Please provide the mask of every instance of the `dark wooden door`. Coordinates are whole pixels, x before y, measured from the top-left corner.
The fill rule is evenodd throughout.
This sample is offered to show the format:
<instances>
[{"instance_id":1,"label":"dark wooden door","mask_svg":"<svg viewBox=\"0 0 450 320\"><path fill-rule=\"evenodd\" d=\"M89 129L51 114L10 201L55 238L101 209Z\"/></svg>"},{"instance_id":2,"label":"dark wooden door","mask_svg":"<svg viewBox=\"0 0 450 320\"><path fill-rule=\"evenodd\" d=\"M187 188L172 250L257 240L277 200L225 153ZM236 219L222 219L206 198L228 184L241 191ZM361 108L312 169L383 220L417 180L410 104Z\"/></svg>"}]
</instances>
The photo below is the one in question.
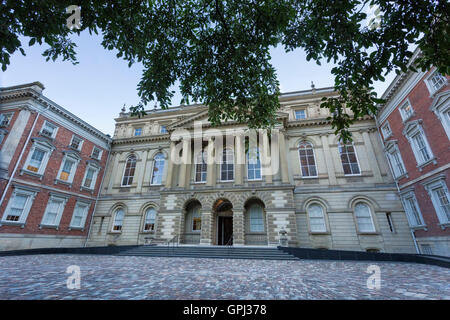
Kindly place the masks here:
<instances>
[{"instance_id":1,"label":"dark wooden door","mask_svg":"<svg viewBox=\"0 0 450 320\"><path fill-rule=\"evenodd\" d=\"M233 231L233 218L231 217L219 217L218 224L218 245L226 245L231 238ZM231 239L230 244L232 244L232 240Z\"/></svg>"}]
</instances>

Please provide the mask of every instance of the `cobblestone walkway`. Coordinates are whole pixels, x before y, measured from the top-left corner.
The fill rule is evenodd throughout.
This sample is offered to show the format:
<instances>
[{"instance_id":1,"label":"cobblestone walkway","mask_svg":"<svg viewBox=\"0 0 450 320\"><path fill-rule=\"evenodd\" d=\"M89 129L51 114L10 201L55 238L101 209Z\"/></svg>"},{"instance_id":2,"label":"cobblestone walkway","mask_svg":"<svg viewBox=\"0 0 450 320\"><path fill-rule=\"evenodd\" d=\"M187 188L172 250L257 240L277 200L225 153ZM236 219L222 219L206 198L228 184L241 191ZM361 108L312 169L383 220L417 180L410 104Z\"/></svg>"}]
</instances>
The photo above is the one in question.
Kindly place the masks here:
<instances>
[{"instance_id":1,"label":"cobblestone walkway","mask_svg":"<svg viewBox=\"0 0 450 320\"><path fill-rule=\"evenodd\" d=\"M395 263L378 263L381 273L381 288L377 290L369 290L366 283L370 274L366 272L371 262L297 261L230 260L214 259L128 257L85 255L36 255L24 256L0 257L0 299L450 299L450 270L440 267L417 264ZM81 289L67 289L66 282L70 275L66 271L69 265L79 265L81 272Z\"/></svg>"}]
</instances>

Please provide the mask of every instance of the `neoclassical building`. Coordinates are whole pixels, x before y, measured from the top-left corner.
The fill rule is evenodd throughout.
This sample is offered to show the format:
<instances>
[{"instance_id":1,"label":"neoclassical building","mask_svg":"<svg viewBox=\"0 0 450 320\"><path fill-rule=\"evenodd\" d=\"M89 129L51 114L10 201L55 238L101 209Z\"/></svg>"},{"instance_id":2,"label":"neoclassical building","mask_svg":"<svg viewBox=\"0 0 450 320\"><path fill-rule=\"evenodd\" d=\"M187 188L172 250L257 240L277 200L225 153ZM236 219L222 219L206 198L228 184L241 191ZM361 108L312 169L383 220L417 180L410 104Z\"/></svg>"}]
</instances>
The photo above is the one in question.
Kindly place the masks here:
<instances>
[{"instance_id":1,"label":"neoclassical building","mask_svg":"<svg viewBox=\"0 0 450 320\"><path fill-rule=\"evenodd\" d=\"M375 121L370 116L359 120L351 127L353 142L345 145L340 142L330 124L328 110L319 108L321 97L336 95L332 88L314 89L281 94L277 127L270 132L248 130L247 126L230 121L213 128L208 121L207 106L201 105L180 106L164 110L150 110L141 119L123 111L118 118L102 189L95 210L88 241L89 246L140 244L172 240L187 244L210 245L250 245L273 246L279 245L281 235L285 234L289 245L312 248L392 252L416 252L406 217L385 157Z\"/></svg>"}]
</instances>

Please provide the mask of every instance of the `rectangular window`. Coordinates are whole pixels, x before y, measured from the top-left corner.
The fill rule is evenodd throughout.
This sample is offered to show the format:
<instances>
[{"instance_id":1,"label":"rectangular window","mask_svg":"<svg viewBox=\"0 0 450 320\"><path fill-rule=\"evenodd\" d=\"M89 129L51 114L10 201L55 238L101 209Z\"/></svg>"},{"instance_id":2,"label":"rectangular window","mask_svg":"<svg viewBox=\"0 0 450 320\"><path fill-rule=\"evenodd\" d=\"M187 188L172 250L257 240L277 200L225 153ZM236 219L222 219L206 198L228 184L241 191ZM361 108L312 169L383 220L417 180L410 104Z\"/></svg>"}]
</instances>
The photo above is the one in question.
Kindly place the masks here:
<instances>
[{"instance_id":1,"label":"rectangular window","mask_svg":"<svg viewBox=\"0 0 450 320\"><path fill-rule=\"evenodd\" d=\"M85 180L84 187L88 188L92 188L92 184L94 175L95 174L95 170L91 168L90 167L87 171Z\"/></svg>"},{"instance_id":2,"label":"rectangular window","mask_svg":"<svg viewBox=\"0 0 450 320\"><path fill-rule=\"evenodd\" d=\"M412 227L416 226L420 226L424 224L420 213L415 199L413 196L409 196L411 197L407 197L404 201L405 203L405 207L408 219Z\"/></svg>"},{"instance_id":3,"label":"rectangular window","mask_svg":"<svg viewBox=\"0 0 450 320\"><path fill-rule=\"evenodd\" d=\"M94 146L91 157L95 159L100 160L101 154L102 153L101 149L98 148Z\"/></svg>"},{"instance_id":4,"label":"rectangular window","mask_svg":"<svg viewBox=\"0 0 450 320\"><path fill-rule=\"evenodd\" d=\"M162 125L160 127L160 133L164 133L162 134L167 133L168 133L166 126Z\"/></svg>"},{"instance_id":5,"label":"rectangular window","mask_svg":"<svg viewBox=\"0 0 450 320\"><path fill-rule=\"evenodd\" d=\"M446 191L442 186L437 188L433 189L433 194L439 207L437 209L440 213L441 219L441 223L449 223L450 221L450 204L448 195Z\"/></svg>"},{"instance_id":6,"label":"rectangular window","mask_svg":"<svg viewBox=\"0 0 450 320\"><path fill-rule=\"evenodd\" d=\"M5 132L1 131L0 132L0 145L2 143L6 134Z\"/></svg>"},{"instance_id":7,"label":"rectangular window","mask_svg":"<svg viewBox=\"0 0 450 320\"><path fill-rule=\"evenodd\" d=\"M403 165L403 163L400 158L400 155L398 150L394 149L393 151L389 152L389 155L392 167L394 172L395 178L399 177L405 174L405 169Z\"/></svg>"},{"instance_id":8,"label":"rectangular window","mask_svg":"<svg viewBox=\"0 0 450 320\"><path fill-rule=\"evenodd\" d=\"M421 161L421 163L423 163L431 159L430 153L424 140L421 132L419 132L412 136L412 141L413 139L418 154Z\"/></svg>"},{"instance_id":9,"label":"rectangular window","mask_svg":"<svg viewBox=\"0 0 450 320\"><path fill-rule=\"evenodd\" d=\"M5 127L8 126L13 115L13 113L4 113L0 114L0 125L1 127Z\"/></svg>"},{"instance_id":10,"label":"rectangular window","mask_svg":"<svg viewBox=\"0 0 450 320\"><path fill-rule=\"evenodd\" d=\"M40 168L44 157L46 153L45 151L41 150L42 149L35 148L31 158L27 166L27 170L34 172L38 172Z\"/></svg>"},{"instance_id":11,"label":"rectangular window","mask_svg":"<svg viewBox=\"0 0 450 320\"><path fill-rule=\"evenodd\" d=\"M403 121L405 121L410 118L413 114L414 110L413 111L412 107L408 101L407 100L400 108L400 110Z\"/></svg>"},{"instance_id":12,"label":"rectangular window","mask_svg":"<svg viewBox=\"0 0 450 320\"><path fill-rule=\"evenodd\" d=\"M433 253L430 245L428 244L422 244L421 246L421 250L422 254L428 255L432 255Z\"/></svg>"},{"instance_id":13,"label":"rectangular window","mask_svg":"<svg viewBox=\"0 0 450 320\"><path fill-rule=\"evenodd\" d=\"M64 203L65 203L64 199L54 198L50 198L46 210L42 223L43 225L54 226L58 225L60 217L64 208Z\"/></svg>"},{"instance_id":14,"label":"rectangular window","mask_svg":"<svg viewBox=\"0 0 450 320\"><path fill-rule=\"evenodd\" d=\"M81 150L81 146L83 141L81 138L74 136L73 136L70 146L71 147L77 150Z\"/></svg>"},{"instance_id":15,"label":"rectangular window","mask_svg":"<svg viewBox=\"0 0 450 320\"><path fill-rule=\"evenodd\" d=\"M338 148L340 153L341 161L343 166L344 174L347 175L351 175L360 174L360 170L356 154L356 152L353 145L346 145L344 146L340 144L339 143Z\"/></svg>"},{"instance_id":16,"label":"rectangular window","mask_svg":"<svg viewBox=\"0 0 450 320\"><path fill-rule=\"evenodd\" d=\"M11 204L8 210L6 217L6 221L15 221L13 222L19 221L20 217L22 214L24 210L26 204L30 196L28 195L20 194L16 194L12 200Z\"/></svg>"},{"instance_id":17,"label":"rectangular window","mask_svg":"<svg viewBox=\"0 0 450 320\"><path fill-rule=\"evenodd\" d=\"M386 124L382 126L382 130L384 139L386 139L392 135L392 132L390 126L388 122L386 122Z\"/></svg>"},{"instance_id":18,"label":"rectangular window","mask_svg":"<svg viewBox=\"0 0 450 320\"><path fill-rule=\"evenodd\" d=\"M388 224L389 228L392 233L395 233L395 230L393 222L391 213L389 212L386 213L386 217Z\"/></svg>"},{"instance_id":19,"label":"rectangular window","mask_svg":"<svg viewBox=\"0 0 450 320\"><path fill-rule=\"evenodd\" d=\"M431 87L433 93L437 91L445 85L446 80L439 72L435 71L428 79L429 86Z\"/></svg>"},{"instance_id":20,"label":"rectangular window","mask_svg":"<svg viewBox=\"0 0 450 320\"><path fill-rule=\"evenodd\" d=\"M89 204L80 202L77 202L76 206L75 207L72 219L70 226L76 228L82 228L84 227L85 219L86 219L89 207Z\"/></svg>"},{"instance_id":21,"label":"rectangular window","mask_svg":"<svg viewBox=\"0 0 450 320\"><path fill-rule=\"evenodd\" d=\"M68 181L71 174L72 169L74 165L74 162L70 160L66 159L63 166L59 179L64 181Z\"/></svg>"},{"instance_id":22,"label":"rectangular window","mask_svg":"<svg viewBox=\"0 0 450 320\"><path fill-rule=\"evenodd\" d=\"M57 126L54 125L49 122L45 121L40 133L45 136L50 138L54 138L54 136L56 132Z\"/></svg>"},{"instance_id":23,"label":"rectangular window","mask_svg":"<svg viewBox=\"0 0 450 320\"><path fill-rule=\"evenodd\" d=\"M302 119L306 119L306 110L302 109L300 110L295 110L295 119L297 120Z\"/></svg>"},{"instance_id":24,"label":"rectangular window","mask_svg":"<svg viewBox=\"0 0 450 320\"><path fill-rule=\"evenodd\" d=\"M135 128L134 132L134 136L141 136L142 134L142 128Z\"/></svg>"},{"instance_id":25,"label":"rectangular window","mask_svg":"<svg viewBox=\"0 0 450 320\"><path fill-rule=\"evenodd\" d=\"M193 222L192 231L201 231L201 217L197 216L193 218Z\"/></svg>"}]
</instances>

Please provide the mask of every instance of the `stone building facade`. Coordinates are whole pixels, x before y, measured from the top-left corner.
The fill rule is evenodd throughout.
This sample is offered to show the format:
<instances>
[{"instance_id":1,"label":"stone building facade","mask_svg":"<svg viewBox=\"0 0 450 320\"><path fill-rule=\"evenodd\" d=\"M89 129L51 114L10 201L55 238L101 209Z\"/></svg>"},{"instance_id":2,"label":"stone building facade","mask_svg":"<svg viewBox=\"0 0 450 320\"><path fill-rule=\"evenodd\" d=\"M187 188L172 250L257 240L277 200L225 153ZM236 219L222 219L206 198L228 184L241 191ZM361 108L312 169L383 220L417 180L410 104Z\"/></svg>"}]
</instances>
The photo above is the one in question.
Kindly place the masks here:
<instances>
[{"instance_id":1,"label":"stone building facade","mask_svg":"<svg viewBox=\"0 0 450 320\"><path fill-rule=\"evenodd\" d=\"M50 247L84 246L87 238L91 220L109 154L111 138L94 128L43 95L44 86L38 82L0 89L0 250L7 250Z\"/></svg>"},{"instance_id":2,"label":"stone building facade","mask_svg":"<svg viewBox=\"0 0 450 320\"><path fill-rule=\"evenodd\" d=\"M345 146L341 143L331 127L328 110L319 108L321 97L337 95L332 88L314 89L281 94L277 125L270 134L264 131L256 132L241 124L230 121L213 128L208 121L207 107L202 105L179 106L165 110L151 110L141 118L129 116L124 110L117 119L110 159L94 215L88 245L122 245L166 242L171 240L186 244L213 245L252 245L277 246L285 233L288 245L313 248L392 252L415 252L413 240L395 183L383 153L383 148L374 119L367 117L358 120L351 128L354 142Z\"/></svg>"},{"instance_id":3,"label":"stone building facade","mask_svg":"<svg viewBox=\"0 0 450 320\"><path fill-rule=\"evenodd\" d=\"M449 76L442 76L433 68L427 71L402 73L395 78L382 97L386 100L385 104L380 106L377 119L387 158L389 159L411 229L414 233L421 253L450 256L450 195L448 189L448 182L450 178L450 99ZM416 50L412 58L411 63L420 55L420 51Z\"/></svg>"}]
</instances>

